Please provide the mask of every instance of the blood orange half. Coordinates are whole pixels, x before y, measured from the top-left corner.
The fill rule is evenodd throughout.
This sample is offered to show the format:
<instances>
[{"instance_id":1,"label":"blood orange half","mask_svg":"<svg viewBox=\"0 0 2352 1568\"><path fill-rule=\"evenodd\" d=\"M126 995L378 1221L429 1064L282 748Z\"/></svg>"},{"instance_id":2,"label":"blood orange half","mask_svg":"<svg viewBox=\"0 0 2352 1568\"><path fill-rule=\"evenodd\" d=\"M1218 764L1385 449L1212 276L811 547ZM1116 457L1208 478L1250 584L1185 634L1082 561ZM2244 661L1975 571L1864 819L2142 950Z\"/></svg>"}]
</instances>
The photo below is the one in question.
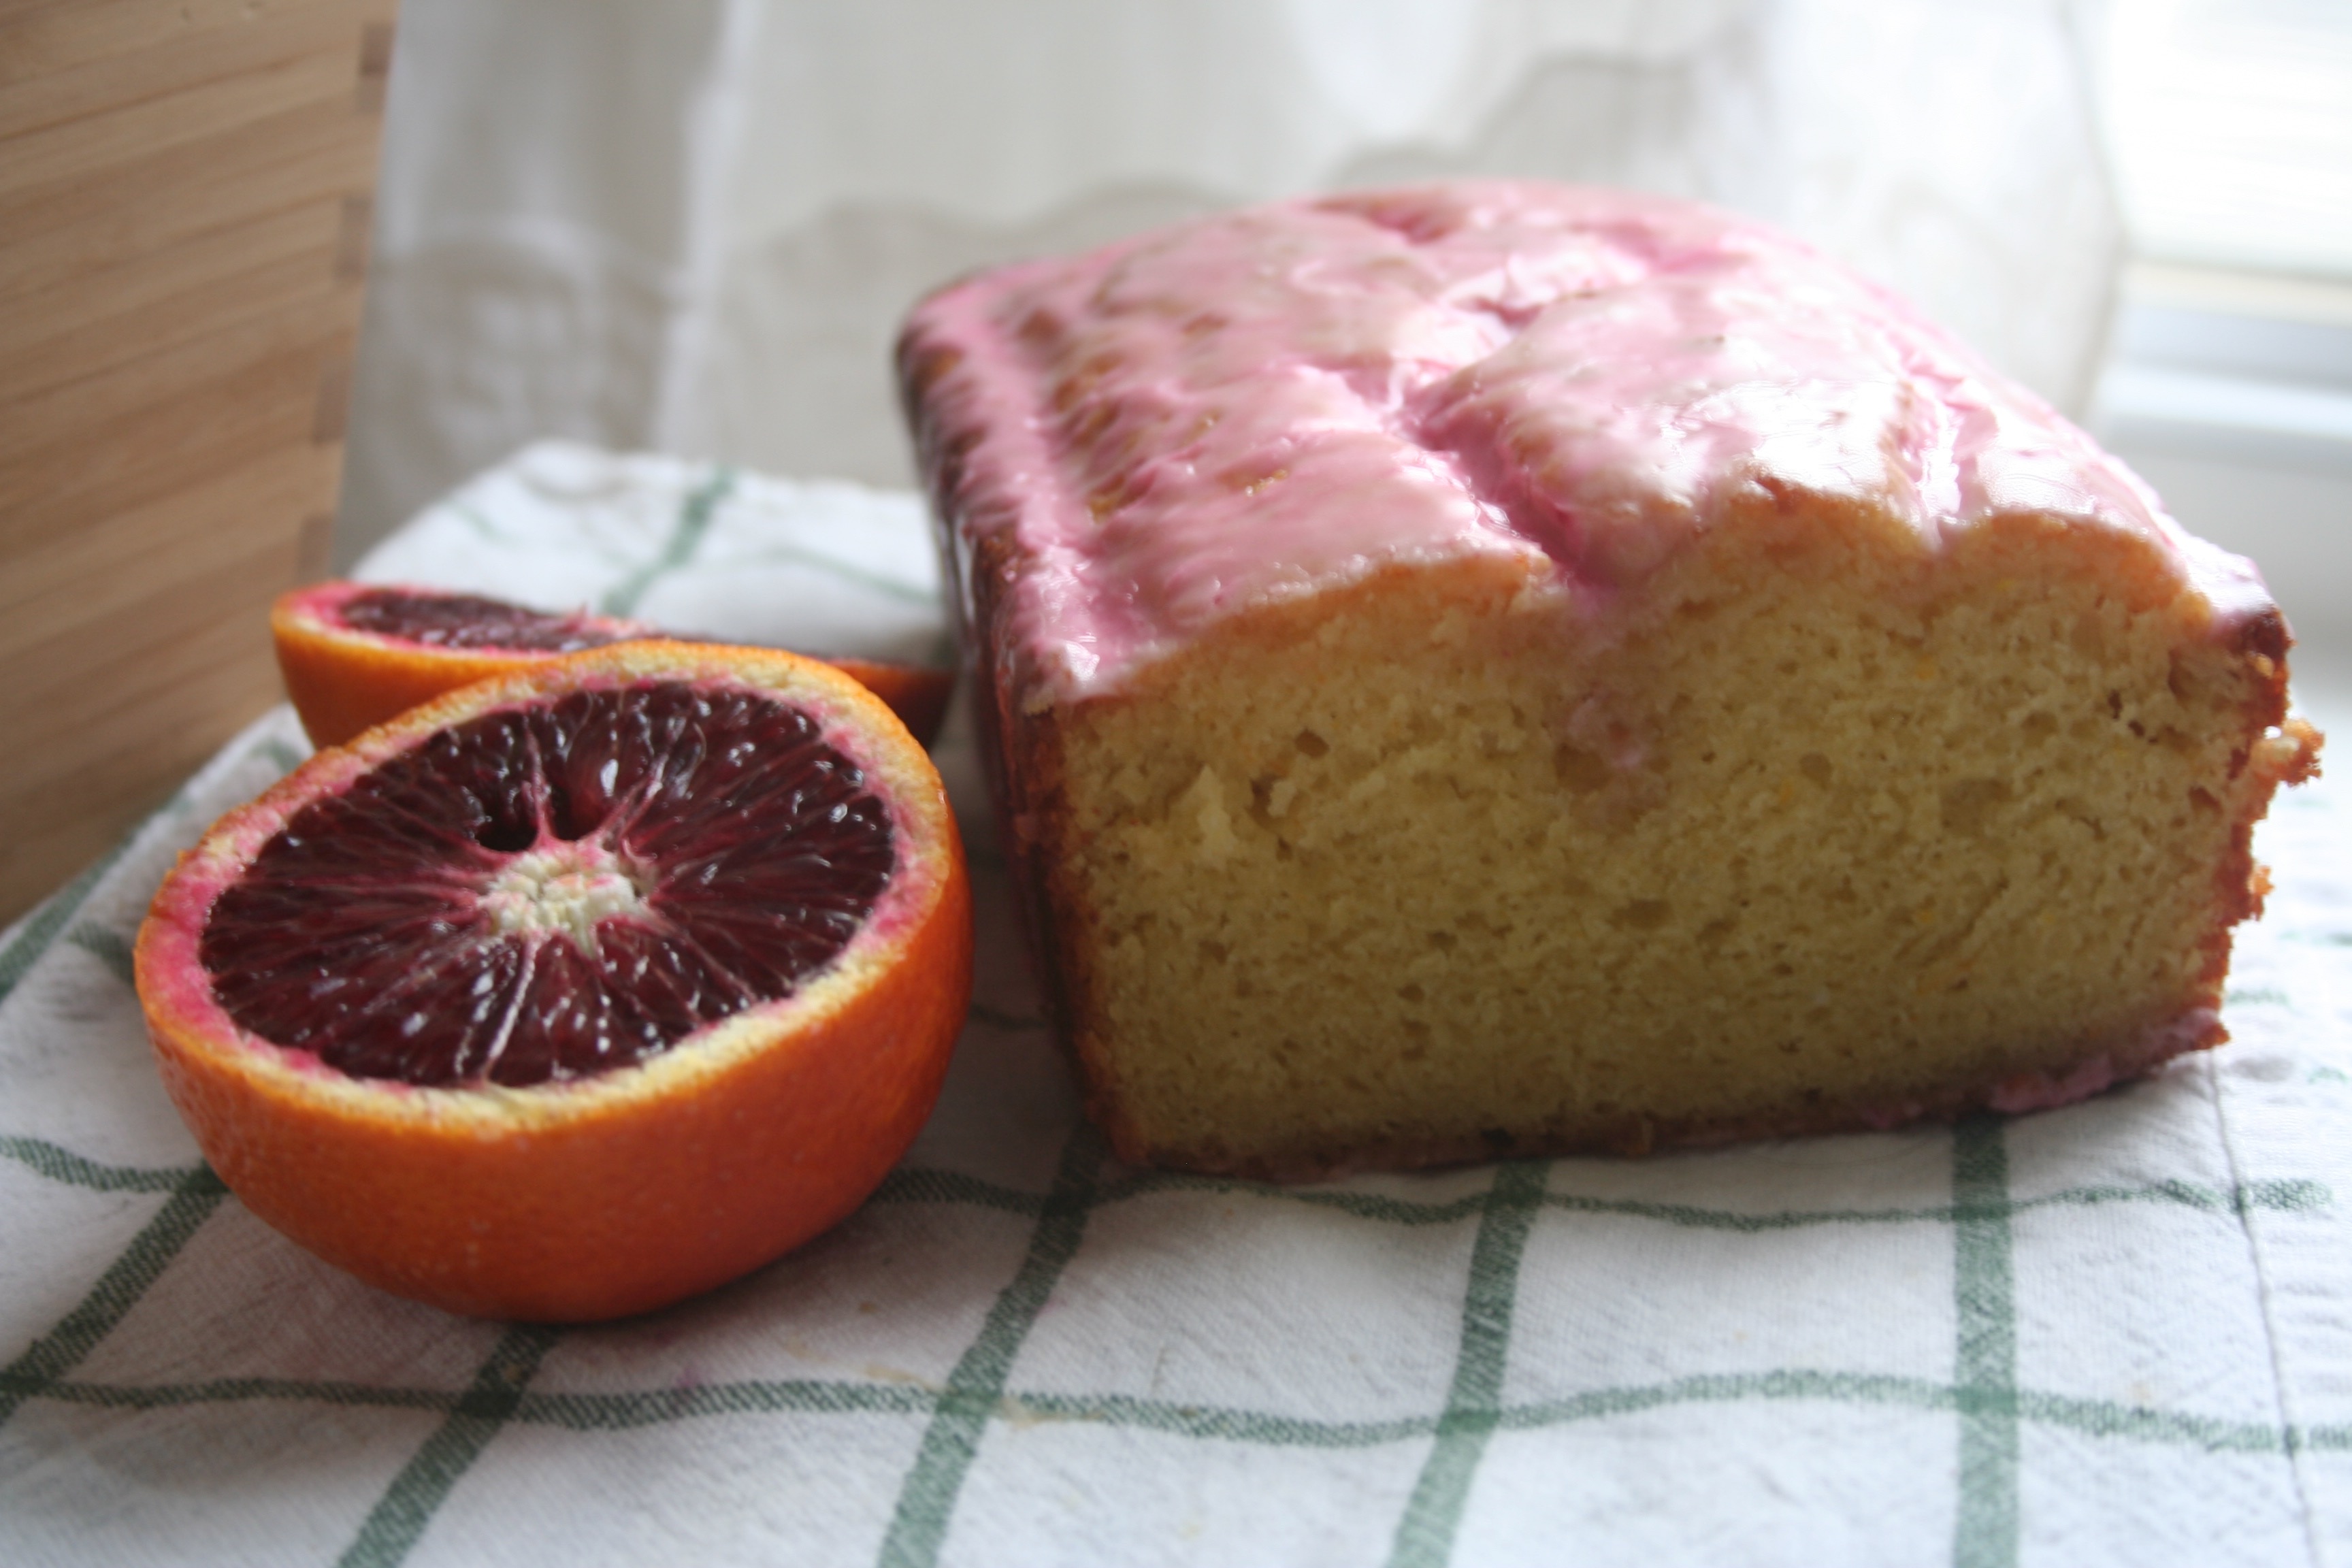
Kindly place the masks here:
<instances>
[{"instance_id":1,"label":"blood orange half","mask_svg":"<svg viewBox=\"0 0 2352 1568\"><path fill-rule=\"evenodd\" d=\"M564 654L638 639L679 637L646 623L584 612L550 615L488 596L421 587L331 581L287 593L273 605L271 623L278 658L290 698L314 745L341 745L360 732L459 686L530 668ZM953 671L878 660L827 659L881 697L925 746L935 738L952 692Z\"/></svg>"},{"instance_id":2,"label":"blood orange half","mask_svg":"<svg viewBox=\"0 0 2352 1568\"><path fill-rule=\"evenodd\" d=\"M551 659L510 678L462 689L312 760L211 829L164 881L137 942L137 982L167 1089L217 1173L258 1215L310 1250L380 1287L464 1313L538 1321L583 1321L646 1310L739 1276L829 1227L864 1199L911 1142L932 1105L969 998L972 936L963 857L938 775L901 723L869 692L830 666L774 651L640 641Z\"/></svg>"}]
</instances>

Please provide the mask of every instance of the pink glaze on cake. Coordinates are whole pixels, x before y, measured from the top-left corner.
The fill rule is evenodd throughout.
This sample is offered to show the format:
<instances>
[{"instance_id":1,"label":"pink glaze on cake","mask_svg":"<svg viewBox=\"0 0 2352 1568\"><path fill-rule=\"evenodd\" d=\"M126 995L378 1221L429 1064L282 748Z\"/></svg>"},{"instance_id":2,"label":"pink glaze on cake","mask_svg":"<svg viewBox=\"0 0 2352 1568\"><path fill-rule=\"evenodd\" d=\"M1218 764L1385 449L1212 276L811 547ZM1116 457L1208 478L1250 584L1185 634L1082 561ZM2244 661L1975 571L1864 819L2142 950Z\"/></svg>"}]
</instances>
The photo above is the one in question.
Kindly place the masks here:
<instances>
[{"instance_id":1,"label":"pink glaze on cake","mask_svg":"<svg viewBox=\"0 0 2352 1568\"><path fill-rule=\"evenodd\" d=\"M1549 561L1557 588L1594 616L1752 488L1873 499L1916 531L1927 549L1992 515L2037 512L2155 540L2224 637L2272 605L2253 566L2182 531L2137 479L2036 396L2008 381L1884 290L1765 226L1690 204L1604 190L1490 182L1278 204L977 278L931 297L912 318L902 352L928 373L936 423L1006 433L954 460L963 552L997 530L1015 532L1027 565L1005 605L1008 691L1029 711L1103 694L1234 611L1348 584L1384 566L1493 553Z\"/></svg>"}]
</instances>

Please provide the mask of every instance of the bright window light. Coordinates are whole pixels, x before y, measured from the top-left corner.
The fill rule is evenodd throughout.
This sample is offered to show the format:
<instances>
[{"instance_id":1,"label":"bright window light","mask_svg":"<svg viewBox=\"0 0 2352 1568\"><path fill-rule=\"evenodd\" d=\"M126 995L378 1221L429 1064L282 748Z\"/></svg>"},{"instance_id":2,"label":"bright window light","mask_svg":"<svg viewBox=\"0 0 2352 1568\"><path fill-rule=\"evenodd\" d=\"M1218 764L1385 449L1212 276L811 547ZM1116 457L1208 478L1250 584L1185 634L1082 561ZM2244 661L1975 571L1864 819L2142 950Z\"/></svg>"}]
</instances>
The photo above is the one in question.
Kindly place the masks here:
<instances>
[{"instance_id":1,"label":"bright window light","mask_svg":"<svg viewBox=\"0 0 2352 1568\"><path fill-rule=\"evenodd\" d=\"M2104 56L2105 100L2121 194L2137 247L2144 256L2176 261L2352 279L2352 5L2344 0L2113 0Z\"/></svg>"}]
</instances>

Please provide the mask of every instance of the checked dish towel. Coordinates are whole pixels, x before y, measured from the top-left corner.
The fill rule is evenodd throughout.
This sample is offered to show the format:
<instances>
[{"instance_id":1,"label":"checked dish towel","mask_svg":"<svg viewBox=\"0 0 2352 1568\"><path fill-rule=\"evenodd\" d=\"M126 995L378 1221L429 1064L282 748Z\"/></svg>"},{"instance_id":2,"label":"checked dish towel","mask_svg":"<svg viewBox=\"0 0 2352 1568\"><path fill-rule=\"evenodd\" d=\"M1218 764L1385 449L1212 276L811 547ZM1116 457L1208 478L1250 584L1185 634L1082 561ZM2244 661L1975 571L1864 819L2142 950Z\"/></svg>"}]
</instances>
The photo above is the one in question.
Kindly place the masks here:
<instances>
[{"instance_id":1,"label":"checked dish towel","mask_svg":"<svg viewBox=\"0 0 2352 1568\"><path fill-rule=\"evenodd\" d=\"M2235 1043L2086 1105L2031 1118L1656 1158L1528 1163L1288 1189L1120 1168L1085 1128L1027 986L960 729L941 754L973 837L981 906L979 994L938 1115L883 1190L839 1230L744 1281L658 1315L564 1331L459 1320L373 1292L254 1221L201 1163L159 1089L129 983L129 943L163 870L213 817L297 763L306 748L284 709L243 734L112 856L0 937L0 1562L34 1564L1139 1563L2352 1564L2352 860L2335 782L2284 796L2259 842L2278 879L2267 921L2242 932L2227 1015ZM365 574L630 613L679 628L908 658L933 654L940 637L929 547L913 499L551 446L533 448L421 517L371 558Z\"/></svg>"}]
</instances>

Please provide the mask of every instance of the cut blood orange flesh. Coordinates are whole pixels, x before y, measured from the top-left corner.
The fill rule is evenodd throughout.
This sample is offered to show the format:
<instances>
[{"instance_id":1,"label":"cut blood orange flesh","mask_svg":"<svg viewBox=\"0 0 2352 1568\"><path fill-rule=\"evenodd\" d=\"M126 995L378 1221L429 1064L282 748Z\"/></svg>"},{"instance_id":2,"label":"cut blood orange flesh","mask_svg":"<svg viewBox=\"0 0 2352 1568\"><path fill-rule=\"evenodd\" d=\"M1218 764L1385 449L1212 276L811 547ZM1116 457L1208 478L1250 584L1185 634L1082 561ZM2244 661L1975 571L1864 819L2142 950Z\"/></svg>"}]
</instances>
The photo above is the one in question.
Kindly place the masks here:
<instances>
[{"instance_id":1,"label":"cut blood orange flesh","mask_svg":"<svg viewBox=\"0 0 2352 1568\"><path fill-rule=\"evenodd\" d=\"M167 1089L217 1173L257 1215L313 1252L380 1287L462 1313L538 1321L588 1321L648 1310L739 1276L824 1230L860 1204L912 1141L933 1103L969 998L972 934L963 857L937 772L890 710L836 668L785 653L696 644L634 642L543 661L519 675L459 689L310 762L210 829L163 883L136 946L137 982Z\"/></svg>"},{"instance_id":2,"label":"cut blood orange flesh","mask_svg":"<svg viewBox=\"0 0 2352 1568\"><path fill-rule=\"evenodd\" d=\"M564 654L639 639L680 637L646 623L586 613L547 614L487 596L430 588L331 581L287 593L273 605L271 622L278 658L289 696L312 742L320 746L342 744L365 730L460 685L527 668ZM953 671L878 660L827 659L879 695L925 746L936 737L952 691Z\"/></svg>"}]
</instances>

